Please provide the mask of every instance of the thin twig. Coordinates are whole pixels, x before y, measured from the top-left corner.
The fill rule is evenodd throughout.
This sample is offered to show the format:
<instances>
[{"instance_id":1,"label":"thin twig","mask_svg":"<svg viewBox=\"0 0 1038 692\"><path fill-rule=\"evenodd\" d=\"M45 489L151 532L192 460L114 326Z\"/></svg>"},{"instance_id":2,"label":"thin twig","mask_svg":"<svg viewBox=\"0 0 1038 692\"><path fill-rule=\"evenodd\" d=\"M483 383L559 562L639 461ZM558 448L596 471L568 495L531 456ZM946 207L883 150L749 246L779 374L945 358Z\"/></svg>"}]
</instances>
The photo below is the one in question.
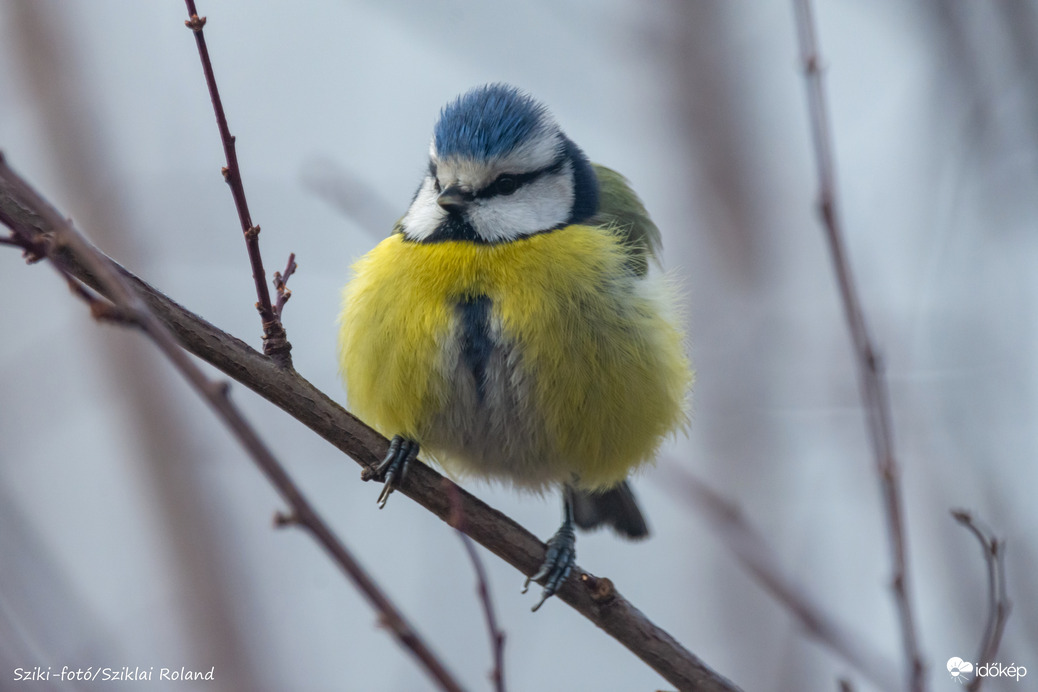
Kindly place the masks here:
<instances>
[{"instance_id":1,"label":"thin twig","mask_svg":"<svg viewBox=\"0 0 1038 692\"><path fill-rule=\"evenodd\" d=\"M953 510L951 513L954 519L969 530L980 543L988 573L988 617L978 653L978 664L990 663L995 659L1012 607L1007 593L1005 562L1005 542L998 539L990 532L983 530L974 520L970 512L963 510ZM981 687L985 678L977 674L967 687L968 692L977 692Z\"/></svg>"},{"instance_id":2,"label":"thin twig","mask_svg":"<svg viewBox=\"0 0 1038 692\"><path fill-rule=\"evenodd\" d=\"M139 326L138 322L129 312L89 291L80 281L67 273L56 267L66 280L71 292L86 303L90 310L92 318L98 321L103 321L126 326Z\"/></svg>"},{"instance_id":3,"label":"thin twig","mask_svg":"<svg viewBox=\"0 0 1038 692\"><path fill-rule=\"evenodd\" d=\"M173 332L183 347L284 410L365 468L375 468L385 456L389 442L353 416L293 370L282 368L238 339L222 331L181 306L108 258L105 263L132 285L151 310ZM599 588L609 580L593 578L576 566L557 596L627 648L680 690L727 691L738 689L645 616L613 588ZM463 490L458 490L466 519L466 534L525 575L534 574L543 562L546 545L520 525ZM398 491L447 522L452 511L443 491L443 477L425 464L414 464ZM0 219L6 219L37 237L44 237L51 229L19 191L11 188L0 175ZM110 298L96 277L76 252L60 248L51 257L89 286Z\"/></svg>"},{"instance_id":4,"label":"thin twig","mask_svg":"<svg viewBox=\"0 0 1038 692\"><path fill-rule=\"evenodd\" d=\"M838 206L832 141L810 0L794 0L798 38L806 80L814 149L819 178L819 205L846 317L856 353L862 395L877 473L880 480L894 572L892 586L900 623L902 644L909 669L908 680L910 689L919 692L926 689L925 670L916 626L909 579L905 523L899 470L894 451L890 405L883 366L873 345L845 249Z\"/></svg>"},{"instance_id":5,"label":"thin twig","mask_svg":"<svg viewBox=\"0 0 1038 692\"><path fill-rule=\"evenodd\" d=\"M33 264L43 259L46 253L45 246L40 241L31 241L17 235L10 236L0 236L0 244L20 248L23 252L23 257L28 264ZM1 214L0 221L6 223Z\"/></svg>"},{"instance_id":6,"label":"thin twig","mask_svg":"<svg viewBox=\"0 0 1038 692\"><path fill-rule=\"evenodd\" d=\"M484 567L473 542L464 532L465 522L463 507L458 491L458 486L452 483L446 483L445 488L452 505L451 515L449 523L454 527L473 565L477 580L477 590L484 613L494 663L490 676L496 692L505 692L504 663L504 649L505 633L498 627L492 600L489 589L489 582Z\"/></svg>"},{"instance_id":7,"label":"thin twig","mask_svg":"<svg viewBox=\"0 0 1038 692\"><path fill-rule=\"evenodd\" d=\"M284 307L287 302L291 297L292 293L287 287L287 281L296 270L298 266L295 260L295 253L290 253L284 273L278 272L274 272L273 283L276 290L277 298L274 308L274 312L278 320L281 321Z\"/></svg>"},{"instance_id":8,"label":"thin twig","mask_svg":"<svg viewBox=\"0 0 1038 692\"><path fill-rule=\"evenodd\" d=\"M253 224L248 206L236 153L236 138L231 134L217 85L203 30L207 18L198 16L194 0L185 0L189 18L185 23L194 35L215 114L227 164L222 170L225 180L230 187L244 236L251 266L258 299L257 307L262 321L264 352L284 367L291 367L291 347L284 329L272 305L259 246L260 227Z\"/></svg>"},{"instance_id":9,"label":"thin twig","mask_svg":"<svg viewBox=\"0 0 1038 692\"><path fill-rule=\"evenodd\" d=\"M112 301L117 309L142 328L159 349L224 422L290 507L300 526L305 527L342 569L380 615L380 620L419 662L442 689L456 692L462 689L376 584L319 515L228 396L230 386L224 381L210 380L180 346L171 332L151 311L136 288L116 270L115 265L91 245L51 206L8 166L0 155L0 178L9 191L19 196L25 206L33 211L55 234L54 250L66 250L74 255L96 284L96 288ZM15 225L10 228L28 241L33 241L32 228ZM54 253L47 256L61 272L73 274ZM5 209L4 218L10 218Z\"/></svg>"},{"instance_id":10,"label":"thin twig","mask_svg":"<svg viewBox=\"0 0 1038 692\"><path fill-rule=\"evenodd\" d=\"M668 489L680 491L688 505L701 512L714 527L721 540L747 572L795 618L809 635L828 648L881 690L893 692L901 688L897 678L891 676L892 664L880 653L834 619L793 580L783 573L779 559L768 544L748 521L739 506L722 496L690 473L671 465L665 482Z\"/></svg>"}]
</instances>

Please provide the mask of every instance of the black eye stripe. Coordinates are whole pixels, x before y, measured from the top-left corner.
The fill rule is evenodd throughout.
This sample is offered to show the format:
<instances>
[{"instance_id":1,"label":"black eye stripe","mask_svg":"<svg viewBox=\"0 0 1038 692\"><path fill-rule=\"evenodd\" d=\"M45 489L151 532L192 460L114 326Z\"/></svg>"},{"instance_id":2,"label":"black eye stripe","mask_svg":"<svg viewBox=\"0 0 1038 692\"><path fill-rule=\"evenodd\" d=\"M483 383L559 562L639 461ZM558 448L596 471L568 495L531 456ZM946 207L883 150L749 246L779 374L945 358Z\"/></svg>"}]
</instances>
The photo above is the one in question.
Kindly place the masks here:
<instances>
[{"instance_id":1,"label":"black eye stripe","mask_svg":"<svg viewBox=\"0 0 1038 692\"><path fill-rule=\"evenodd\" d=\"M482 189L474 193L473 197L477 199L485 199L505 194L497 188L497 184L504 176L515 180L515 187L512 193L525 185L545 175L555 174L561 171L566 161L565 155L559 157L549 165L537 170L524 173L504 173Z\"/></svg>"}]
</instances>

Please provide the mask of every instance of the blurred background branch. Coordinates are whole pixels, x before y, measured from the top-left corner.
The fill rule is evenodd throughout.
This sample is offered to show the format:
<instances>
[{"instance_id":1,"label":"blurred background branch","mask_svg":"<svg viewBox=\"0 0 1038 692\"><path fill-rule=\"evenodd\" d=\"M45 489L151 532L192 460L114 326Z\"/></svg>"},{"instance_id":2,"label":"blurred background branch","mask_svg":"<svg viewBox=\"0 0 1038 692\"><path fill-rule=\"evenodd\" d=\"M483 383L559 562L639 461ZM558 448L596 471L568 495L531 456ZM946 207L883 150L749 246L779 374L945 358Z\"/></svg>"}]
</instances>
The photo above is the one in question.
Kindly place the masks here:
<instances>
[{"instance_id":1,"label":"blurred background branch","mask_svg":"<svg viewBox=\"0 0 1038 692\"><path fill-rule=\"evenodd\" d=\"M988 578L988 616L977 654L977 662L988 662L995 661L1008 619L1012 608L1007 589L1005 569L1005 543L986 530L980 527L971 514L964 510L953 510L952 515L954 519L972 533L977 539L981 547ZM977 692L985 682L985 677L977 674L966 688L971 692Z\"/></svg>"},{"instance_id":2,"label":"blurred background branch","mask_svg":"<svg viewBox=\"0 0 1038 692\"><path fill-rule=\"evenodd\" d=\"M747 573L797 620L806 633L854 668L857 674L868 680L878 689L890 692L904 688L892 673L895 666L871 646L856 632L846 627L820 605L803 584L798 583L787 575L765 539L749 522L740 508L688 472L673 469L668 475L667 486L672 494L680 494L688 505L699 513L709 522L720 539Z\"/></svg>"},{"instance_id":3,"label":"blurred background branch","mask_svg":"<svg viewBox=\"0 0 1038 692\"><path fill-rule=\"evenodd\" d=\"M832 136L829 123L829 110L822 75L822 57L819 51L811 0L793 0L796 17L796 27L807 88L812 137L819 183L819 209L858 365L861 395L877 474L880 484L893 568L892 587L899 620L910 689L914 692L923 692L927 687L923 657L920 648L913 594L911 587L906 523L900 469L895 455L892 414L884 366L869 330L847 251L838 193Z\"/></svg>"}]
</instances>

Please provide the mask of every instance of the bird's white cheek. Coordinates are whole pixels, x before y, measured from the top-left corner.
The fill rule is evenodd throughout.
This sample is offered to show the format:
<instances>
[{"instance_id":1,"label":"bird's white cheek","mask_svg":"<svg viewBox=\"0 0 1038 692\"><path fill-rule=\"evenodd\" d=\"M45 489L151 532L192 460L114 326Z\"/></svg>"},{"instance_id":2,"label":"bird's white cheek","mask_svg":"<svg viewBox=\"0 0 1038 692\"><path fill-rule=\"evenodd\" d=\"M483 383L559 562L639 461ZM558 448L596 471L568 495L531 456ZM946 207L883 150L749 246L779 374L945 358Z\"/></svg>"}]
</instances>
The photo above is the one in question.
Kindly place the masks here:
<instances>
[{"instance_id":1,"label":"bird's white cheek","mask_svg":"<svg viewBox=\"0 0 1038 692\"><path fill-rule=\"evenodd\" d=\"M495 197L473 206L469 214L470 220L480 235L490 241L503 241L537 233L560 225L570 217L573 201L573 185L565 176L547 176L523 187L513 195Z\"/></svg>"},{"instance_id":2,"label":"bird's white cheek","mask_svg":"<svg viewBox=\"0 0 1038 692\"><path fill-rule=\"evenodd\" d=\"M411 206L402 221L406 236L413 240L422 240L432 234L444 219L446 213L436 200L438 195L434 188L432 179L427 178L424 182Z\"/></svg>"}]
</instances>

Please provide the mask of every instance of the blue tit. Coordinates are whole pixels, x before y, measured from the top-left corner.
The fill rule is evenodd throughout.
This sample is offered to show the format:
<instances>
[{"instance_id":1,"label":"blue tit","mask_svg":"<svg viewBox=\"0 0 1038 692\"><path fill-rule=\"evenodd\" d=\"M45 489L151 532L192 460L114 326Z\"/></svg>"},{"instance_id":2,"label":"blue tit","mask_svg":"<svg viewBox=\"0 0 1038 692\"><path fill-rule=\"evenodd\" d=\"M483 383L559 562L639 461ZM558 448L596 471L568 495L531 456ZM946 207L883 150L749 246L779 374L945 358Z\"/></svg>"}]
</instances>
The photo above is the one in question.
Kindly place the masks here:
<instances>
[{"instance_id":1,"label":"blue tit","mask_svg":"<svg viewBox=\"0 0 1038 692\"><path fill-rule=\"evenodd\" d=\"M420 450L452 474L503 480L532 491L560 488L564 506L562 527L549 541L545 563L531 579L544 582L544 592L534 611L563 584L575 561L574 525L586 530L607 524L624 537L642 538L649 530L626 480L631 471L653 460L664 437L687 424L687 395L693 379L668 282L648 269L660 250L660 233L622 175L590 162L543 105L515 87L495 83L475 88L445 106L434 129L427 170L411 204L390 235L356 263L344 294L339 341L340 365L352 411L392 440L389 453L376 473L386 483L378 500L381 507Z\"/></svg>"}]
</instances>

